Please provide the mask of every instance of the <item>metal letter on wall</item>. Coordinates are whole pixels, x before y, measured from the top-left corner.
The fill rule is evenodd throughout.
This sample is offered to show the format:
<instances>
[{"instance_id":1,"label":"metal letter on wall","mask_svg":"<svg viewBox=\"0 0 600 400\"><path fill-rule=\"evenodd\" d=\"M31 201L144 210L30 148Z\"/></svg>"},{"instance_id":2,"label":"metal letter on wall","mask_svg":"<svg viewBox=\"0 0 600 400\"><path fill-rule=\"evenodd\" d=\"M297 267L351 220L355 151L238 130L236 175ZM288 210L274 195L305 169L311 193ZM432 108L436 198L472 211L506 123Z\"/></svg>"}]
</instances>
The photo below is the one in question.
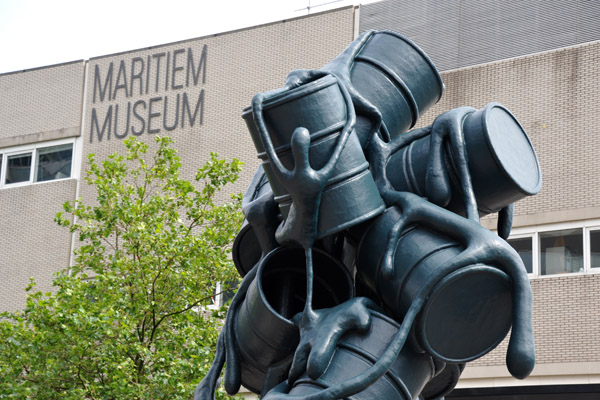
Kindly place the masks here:
<instances>
[{"instance_id":1,"label":"metal letter on wall","mask_svg":"<svg viewBox=\"0 0 600 400\"><path fill-rule=\"evenodd\" d=\"M232 395L243 385L266 400L305 399L440 399L453 390L466 363L489 353L511 332L505 361L512 376L523 380L534 368L535 355L531 323L531 287L520 256L505 242L511 230L514 203L523 197L536 194L541 189L541 172L535 151L519 122L504 106L491 102L480 110L464 106L439 115L429 127L411 130L421 114L440 99L445 89L438 71L422 50L405 37L390 31L365 31L343 53L320 70L292 71L282 88L256 95L243 115L262 163L245 194L243 208L246 220L234 244L233 259L243 279L229 309L212 368L195 391L195 399L212 399L223 364L225 389ZM481 227L478 218L498 211L498 234Z\"/></svg>"}]
</instances>

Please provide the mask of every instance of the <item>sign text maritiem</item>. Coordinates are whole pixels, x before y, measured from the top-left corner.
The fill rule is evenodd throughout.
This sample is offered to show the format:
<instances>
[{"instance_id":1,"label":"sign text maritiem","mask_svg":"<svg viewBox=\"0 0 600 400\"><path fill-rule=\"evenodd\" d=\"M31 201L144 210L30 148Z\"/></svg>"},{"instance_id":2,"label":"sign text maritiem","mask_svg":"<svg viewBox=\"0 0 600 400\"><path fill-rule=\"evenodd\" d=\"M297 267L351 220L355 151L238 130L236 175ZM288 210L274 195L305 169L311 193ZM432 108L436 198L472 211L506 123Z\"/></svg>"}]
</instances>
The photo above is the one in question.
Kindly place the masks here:
<instances>
[{"instance_id":1,"label":"sign text maritiem","mask_svg":"<svg viewBox=\"0 0 600 400\"><path fill-rule=\"evenodd\" d=\"M206 81L207 45L203 45L200 55L195 55L191 47L160 52L142 57L135 57L118 61L111 61L103 71L99 64L94 65L90 137L90 141L110 140L112 135L120 140L130 134L139 135L146 133L157 133L203 124L205 91L202 87ZM100 107L99 104L111 102L108 107Z\"/></svg>"}]
</instances>

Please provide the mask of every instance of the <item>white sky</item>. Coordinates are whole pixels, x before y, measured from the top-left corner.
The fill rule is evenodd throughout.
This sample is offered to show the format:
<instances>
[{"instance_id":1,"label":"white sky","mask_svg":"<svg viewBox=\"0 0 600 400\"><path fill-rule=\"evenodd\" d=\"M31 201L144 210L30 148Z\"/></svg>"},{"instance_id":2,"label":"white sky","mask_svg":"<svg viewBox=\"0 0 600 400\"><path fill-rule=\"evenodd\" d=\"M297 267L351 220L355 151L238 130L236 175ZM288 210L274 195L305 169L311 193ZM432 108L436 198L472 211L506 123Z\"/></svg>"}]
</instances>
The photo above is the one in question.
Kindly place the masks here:
<instances>
[{"instance_id":1,"label":"white sky","mask_svg":"<svg viewBox=\"0 0 600 400\"><path fill-rule=\"evenodd\" d=\"M369 4L378 0L179 0L0 0L0 73L10 72L99 56L203 36L307 14L307 6L311 5L311 13L353 4Z\"/></svg>"}]
</instances>

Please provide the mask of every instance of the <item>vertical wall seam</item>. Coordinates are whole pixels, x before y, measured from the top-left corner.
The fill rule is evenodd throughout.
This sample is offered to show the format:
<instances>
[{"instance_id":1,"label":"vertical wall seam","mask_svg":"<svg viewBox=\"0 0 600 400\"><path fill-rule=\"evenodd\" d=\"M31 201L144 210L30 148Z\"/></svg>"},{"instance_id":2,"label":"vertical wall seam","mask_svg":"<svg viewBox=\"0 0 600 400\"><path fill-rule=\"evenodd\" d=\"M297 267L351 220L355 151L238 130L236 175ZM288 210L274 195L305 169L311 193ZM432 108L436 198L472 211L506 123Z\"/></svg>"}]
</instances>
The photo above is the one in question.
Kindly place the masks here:
<instances>
[{"instance_id":1,"label":"vertical wall seam","mask_svg":"<svg viewBox=\"0 0 600 400\"><path fill-rule=\"evenodd\" d=\"M80 136L76 139L75 144L74 158L76 159L72 170L77 171L76 176L76 188L74 201L78 201L80 193L80 187L82 178L83 152L83 139L85 131L85 122L87 95L87 84L89 65L89 61L85 60L84 63L84 75L82 91L82 102L80 110L81 113L80 118ZM69 251L69 268L74 265L74 252L76 236L74 231L71 236L71 241ZM77 221L77 216L74 215L72 223L75 224ZM69 274L71 273L71 270L69 269Z\"/></svg>"}]
</instances>

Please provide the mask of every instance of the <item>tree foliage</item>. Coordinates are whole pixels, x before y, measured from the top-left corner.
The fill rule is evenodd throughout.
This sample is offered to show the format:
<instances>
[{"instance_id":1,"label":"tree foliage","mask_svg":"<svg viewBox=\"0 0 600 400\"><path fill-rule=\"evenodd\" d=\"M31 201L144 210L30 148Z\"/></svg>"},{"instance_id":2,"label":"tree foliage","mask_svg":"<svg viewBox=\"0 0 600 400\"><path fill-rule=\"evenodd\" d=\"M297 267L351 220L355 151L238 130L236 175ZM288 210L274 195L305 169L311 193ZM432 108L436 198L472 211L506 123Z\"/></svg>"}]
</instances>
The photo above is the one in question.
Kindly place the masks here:
<instances>
[{"instance_id":1,"label":"tree foliage","mask_svg":"<svg viewBox=\"0 0 600 400\"><path fill-rule=\"evenodd\" d=\"M25 310L0 315L0 398L37 399L189 399L193 390L210 366L223 310L202 313L210 303L217 282L234 282L236 273L230 260L230 245L241 224L240 195L234 196L228 201L216 201L221 188L237 179L241 164L237 159L228 164L213 154L208 162L198 170L195 184L179 177L181 164L169 138L157 138L157 150L151 155L148 145L132 138L125 141L126 155L113 154L100 163L91 155L85 180L97 190L97 202L86 206L81 200L66 204L55 220L78 236L80 242L75 251L73 265L55 276L53 293L35 292L33 283L29 286Z\"/></svg>"}]
</instances>

